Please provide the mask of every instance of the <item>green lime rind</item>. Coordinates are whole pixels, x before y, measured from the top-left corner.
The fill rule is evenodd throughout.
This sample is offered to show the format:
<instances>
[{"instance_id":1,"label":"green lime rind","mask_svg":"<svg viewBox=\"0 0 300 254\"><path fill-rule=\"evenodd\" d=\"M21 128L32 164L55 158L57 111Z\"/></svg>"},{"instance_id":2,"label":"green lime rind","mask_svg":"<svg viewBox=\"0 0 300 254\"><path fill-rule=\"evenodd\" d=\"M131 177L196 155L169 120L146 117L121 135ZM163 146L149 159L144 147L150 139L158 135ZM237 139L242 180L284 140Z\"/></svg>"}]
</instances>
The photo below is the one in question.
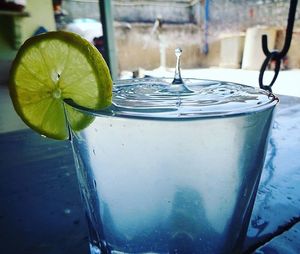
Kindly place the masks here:
<instances>
[{"instance_id":1,"label":"green lime rind","mask_svg":"<svg viewBox=\"0 0 300 254\"><path fill-rule=\"evenodd\" d=\"M78 131L86 127L92 122L93 118L84 114L65 104L63 100L70 97L76 104L93 109L99 109L107 107L111 104L112 96L112 82L108 68L103 58L97 49L87 41L78 35L73 33L60 31L58 32L50 32L29 38L22 46L18 52L10 71L9 91L15 110L27 125L41 134L56 139L69 139L69 133L67 123L67 119L71 128ZM68 115L66 118L65 111Z\"/></svg>"},{"instance_id":2,"label":"green lime rind","mask_svg":"<svg viewBox=\"0 0 300 254\"><path fill-rule=\"evenodd\" d=\"M74 131L79 131L85 128L91 124L94 120L95 118L94 116L85 114L76 109L74 110L75 109L71 106L67 104L65 104L65 108L67 112L68 123L70 128Z\"/></svg>"}]
</instances>

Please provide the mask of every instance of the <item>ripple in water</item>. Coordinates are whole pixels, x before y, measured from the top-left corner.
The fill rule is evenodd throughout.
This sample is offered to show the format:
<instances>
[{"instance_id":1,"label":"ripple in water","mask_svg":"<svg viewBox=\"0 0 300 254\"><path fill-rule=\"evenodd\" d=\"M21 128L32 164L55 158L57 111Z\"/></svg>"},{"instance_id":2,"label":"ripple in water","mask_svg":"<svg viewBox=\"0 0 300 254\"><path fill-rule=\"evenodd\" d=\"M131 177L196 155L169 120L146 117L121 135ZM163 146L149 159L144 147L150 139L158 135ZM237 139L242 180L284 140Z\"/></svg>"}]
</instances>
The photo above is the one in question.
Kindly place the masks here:
<instances>
[{"instance_id":1,"label":"ripple in water","mask_svg":"<svg viewBox=\"0 0 300 254\"><path fill-rule=\"evenodd\" d=\"M113 116L152 118L168 119L189 118L213 117L234 115L259 111L277 103L278 99L273 95L266 91L253 87L232 83L208 80L190 79L184 79L184 84L172 84L172 79L149 79L120 80L114 84L113 93L113 101L112 105L104 110L97 111L96 114L101 114Z\"/></svg>"}]
</instances>

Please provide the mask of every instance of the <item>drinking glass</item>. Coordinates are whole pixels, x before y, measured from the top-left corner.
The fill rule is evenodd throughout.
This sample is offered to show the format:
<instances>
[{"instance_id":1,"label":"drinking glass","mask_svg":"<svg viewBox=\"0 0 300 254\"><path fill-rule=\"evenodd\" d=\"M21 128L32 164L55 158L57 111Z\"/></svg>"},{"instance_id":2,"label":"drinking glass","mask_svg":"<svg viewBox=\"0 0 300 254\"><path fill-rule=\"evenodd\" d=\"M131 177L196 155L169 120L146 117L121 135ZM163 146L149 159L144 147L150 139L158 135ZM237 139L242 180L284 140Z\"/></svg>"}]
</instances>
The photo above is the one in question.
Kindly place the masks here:
<instances>
[{"instance_id":1,"label":"drinking glass","mask_svg":"<svg viewBox=\"0 0 300 254\"><path fill-rule=\"evenodd\" d=\"M193 79L177 79L136 79L119 81L114 84L112 106L102 110L89 110L69 101L69 106L90 118L90 123L84 130L74 131L70 125L71 138L77 173L89 230L91 253L115 254L152 253L192 254L209 253L241 253L242 244L245 237L264 161L274 110L278 99L269 92L255 88L227 82Z\"/></svg>"}]
</instances>

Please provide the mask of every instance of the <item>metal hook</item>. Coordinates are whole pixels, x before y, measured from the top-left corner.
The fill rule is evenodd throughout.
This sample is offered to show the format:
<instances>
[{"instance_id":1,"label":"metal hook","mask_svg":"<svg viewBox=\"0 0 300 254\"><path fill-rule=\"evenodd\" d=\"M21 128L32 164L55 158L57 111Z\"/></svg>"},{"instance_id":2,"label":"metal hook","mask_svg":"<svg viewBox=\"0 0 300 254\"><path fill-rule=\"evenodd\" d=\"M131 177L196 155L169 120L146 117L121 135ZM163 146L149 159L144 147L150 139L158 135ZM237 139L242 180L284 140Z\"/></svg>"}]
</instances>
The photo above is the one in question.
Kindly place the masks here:
<instances>
[{"instance_id":1,"label":"metal hook","mask_svg":"<svg viewBox=\"0 0 300 254\"><path fill-rule=\"evenodd\" d=\"M286 33L284 45L281 51L273 50L275 51L270 51L268 48L268 40L267 35L263 35L262 38L262 49L264 53L266 56L266 58L261 67L259 77L259 84L260 88L267 90L271 92L271 88L272 86L275 82L279 73L280 69L281 61L287 53L290 47L291 42L292 38L296 11L298 0L291 0L290 3ZM275 65L274 74L273 78L269 85L264 85L263 83L263 79L264 73L268 65L268 64L271 60L275 60Z\"/></svg>"}]
</instances>

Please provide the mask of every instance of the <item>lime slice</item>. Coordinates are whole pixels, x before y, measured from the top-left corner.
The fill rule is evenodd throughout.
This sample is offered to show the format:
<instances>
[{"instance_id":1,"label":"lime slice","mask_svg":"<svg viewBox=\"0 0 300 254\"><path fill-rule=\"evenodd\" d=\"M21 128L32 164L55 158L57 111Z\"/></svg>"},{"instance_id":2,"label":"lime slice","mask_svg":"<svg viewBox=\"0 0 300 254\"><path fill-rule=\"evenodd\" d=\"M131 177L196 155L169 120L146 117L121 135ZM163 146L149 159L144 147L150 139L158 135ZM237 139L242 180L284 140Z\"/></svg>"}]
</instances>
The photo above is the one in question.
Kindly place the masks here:
<instances>
[{"instance_id":1,"label":"lime slice","mask_svg":"<svg viewBox=\"0 0 300 254\"><path fill-rule=\"evenodd\" d=\"M70 32L57 31L45 33L31 38L26 41L19 50L11 68L9 89L11 98L16 111L25 123L30 127L41 134L56 139L68 139L69 135L67 119L73 130L79 130L87 126L94 119L90 116L86 116L63 102L64 99L71 99L77 104L87 108L96 109L100 109L110 105L112 97L112 82L108 68L103 58L97 49L87 41L78 35Z\"/></svg>"}]
</instances>

